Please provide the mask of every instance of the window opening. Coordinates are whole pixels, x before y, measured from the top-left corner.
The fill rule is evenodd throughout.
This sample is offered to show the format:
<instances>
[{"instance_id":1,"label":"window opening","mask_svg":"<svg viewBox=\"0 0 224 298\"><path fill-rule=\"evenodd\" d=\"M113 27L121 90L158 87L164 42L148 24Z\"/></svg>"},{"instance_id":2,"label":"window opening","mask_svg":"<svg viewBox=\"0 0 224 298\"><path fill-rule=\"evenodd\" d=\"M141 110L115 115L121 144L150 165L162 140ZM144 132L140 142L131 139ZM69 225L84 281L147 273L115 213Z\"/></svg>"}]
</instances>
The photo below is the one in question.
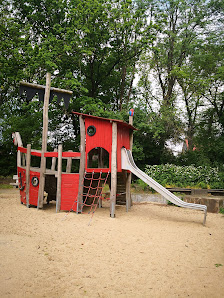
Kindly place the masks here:
<instances>
[{"instance_id":1,"label":"window opening","mask_svg":"<svg viewBox=\"0 0 224 298\"><path fill-rule=\"evenodd\" d=\"M109 152L103 148L101 147L96 147L89 151L87 158L87 168L109 168Z\"/></svg>"}]
</instances>

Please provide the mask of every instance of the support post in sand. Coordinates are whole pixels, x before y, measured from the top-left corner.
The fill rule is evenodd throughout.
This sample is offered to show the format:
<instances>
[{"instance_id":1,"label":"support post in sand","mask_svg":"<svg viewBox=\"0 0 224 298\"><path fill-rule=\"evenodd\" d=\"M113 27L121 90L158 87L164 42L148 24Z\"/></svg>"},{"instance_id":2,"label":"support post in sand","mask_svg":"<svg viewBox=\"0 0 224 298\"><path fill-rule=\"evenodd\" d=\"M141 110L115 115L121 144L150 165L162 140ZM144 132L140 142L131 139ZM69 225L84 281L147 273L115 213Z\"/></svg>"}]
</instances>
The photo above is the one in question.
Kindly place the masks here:
<instances>
[{"instance_id":1,"label":"support post in sand","mask_svg":"<svg viewBox=\"0 0 224 298\"><path fill-rule=\"evenodd\" d=\"M57 189L56 206L56 212L59 212L60 211L61 203L61 188L62 172L62 145L61 143L58 147L58 166L57 183Z\"/></svg>"},{"instance_id":2,"label":"support post in sand","mask_svg":"<svg viewBox=\"0 0 224 298\"><path fill-rule=\"evenodd\" d=\"M128 212L132 204L131 197L131 180L132 176L131 172L127 172L126 183L126 211ZM129 113L129 124L133 126L133 121L134 109L131 109ZM133 139L133 132L134 131L130 130L130 150L132 153Z\"/></svg>"},{"instance_id":3,"label":"support post in sand","mask_svg":"<svg viewBox=\"0 0 224 298\"><path fill-rule=\"evenodd\" d=\"M79 186L78 191L77 208L77 212L78 214L81 210L82 209L83 195L84 174L85 170L85 124L84 119L80 114L79 118L80 128L80 151L81 155L80 158L79 177Z\"/></svg>"},{"instance_id":4,"label":"support post in sand","mask_svg":"<svg viewBox=\"0 0 224 298\"><path fill-rule=\"evenodd\" d=\"M31 146L29 143L27 146L26 163L26 204L29 209L29 196L30 180L30 173L31 157Z\"/></svg>"},{"instance_id":5,"label":"support post in sand","mask_svg":"<svg viewBox=\"0 0 224 298\"><path fill-rule=\"evenodd\" d=\"M43 122L42 141L41 159L40 176L39 186L38 199L38 204L37 208L42 210L43 206L44 192L45 180L46 160L44 154L47 150L47 143L48 123L48 110L50 94L51 82L51 74L47 72L46 77L46 83L44 100L43 117Z\"/></svg>"},{"instance_id":6,"label":"support post in sand","mask_svg":"<svg viewBox=\"0 0 224 298\"><path fill-rule=\"evenodd\" d=\"M117 122L112 122L112 143L111 162L111 183L110 202L110 215L113 219L115 216L116 196L117 182Z\"/></svg>"}]
</instances>

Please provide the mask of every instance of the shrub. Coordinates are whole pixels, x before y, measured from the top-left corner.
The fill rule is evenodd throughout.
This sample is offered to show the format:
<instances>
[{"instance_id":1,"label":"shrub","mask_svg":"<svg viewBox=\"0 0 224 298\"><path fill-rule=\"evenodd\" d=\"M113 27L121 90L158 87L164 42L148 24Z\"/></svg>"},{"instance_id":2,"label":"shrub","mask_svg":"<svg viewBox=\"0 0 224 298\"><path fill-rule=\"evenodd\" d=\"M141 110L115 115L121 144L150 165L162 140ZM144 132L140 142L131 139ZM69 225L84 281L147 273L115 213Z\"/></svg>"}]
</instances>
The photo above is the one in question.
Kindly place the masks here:
<instances>
[{"instance_id":1,"label":"shrub","mask_svg":"<svg viewBox=\"0 0 224 298\"><path fill-rule=\"evenodd\" d=\"M145 170L146 174L151 177L159 183L166 187L176 187L205 188L224 188L223 173L218 171L220 169L207 166L203 166L195 167L194 165L188 166L178 166L171 164L167 164L163 165L147 165Z\"/></svg>"}]
</instances>

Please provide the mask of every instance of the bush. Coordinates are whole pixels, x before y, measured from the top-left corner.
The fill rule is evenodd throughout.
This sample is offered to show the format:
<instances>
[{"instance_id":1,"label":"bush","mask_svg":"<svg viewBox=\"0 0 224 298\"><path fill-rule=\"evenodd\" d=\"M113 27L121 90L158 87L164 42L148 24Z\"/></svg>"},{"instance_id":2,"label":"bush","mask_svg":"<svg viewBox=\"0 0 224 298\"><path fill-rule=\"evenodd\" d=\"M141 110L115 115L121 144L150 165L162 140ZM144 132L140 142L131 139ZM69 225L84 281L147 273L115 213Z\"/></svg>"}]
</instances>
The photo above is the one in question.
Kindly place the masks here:
<instances>
[{"instance_id":1,"label":"bush","mask_svg":"<svg viewBox=\"0 0 224 298\"><path fill-rule=\"evenodd\" d=\"M190 166L178 166L171 164L166 164L164 165L152 165L154 166L147 165L145 170L146 174L151 177L159 183L166 187L183 187L188 188L186 187L195 188L218 188L216 189L224 188L224 181L223 179L224 173L220 172L218 168L214 168L207 166L202 166L196 167L192 165Z\"/></svg>"}]
</instances>

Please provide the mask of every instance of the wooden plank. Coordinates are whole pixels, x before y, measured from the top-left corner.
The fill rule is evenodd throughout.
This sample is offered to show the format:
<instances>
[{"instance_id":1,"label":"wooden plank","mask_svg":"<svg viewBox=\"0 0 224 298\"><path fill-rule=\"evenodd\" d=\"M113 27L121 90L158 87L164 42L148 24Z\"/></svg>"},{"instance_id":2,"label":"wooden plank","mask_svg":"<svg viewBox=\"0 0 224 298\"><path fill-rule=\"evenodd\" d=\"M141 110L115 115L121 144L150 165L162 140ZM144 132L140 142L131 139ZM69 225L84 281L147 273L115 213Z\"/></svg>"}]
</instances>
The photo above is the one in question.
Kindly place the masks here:
<instances>
[{"instance_id":1,"label":"wooden plank","mask_svg":"<svg viewBox=\"0 0 224 298\"><path fill-rule=\"evenodd\" d=\"M17 150L22 153L26 153L25 154L27 153L27 148L26 148L19 146L18 146Z\"/></svg>"},{"instance_id":2,"label":"wooden plank","mask_svg":"<svg viewBox=\"0 0 224 298\"><path fill-rule=\"evenodd\" d=\"M83 183L85 168L85 129L85 124L84 119L80 114L79 118L80 126L80 151L81 155L80 158L79 177L79 182L78 199L77 208L77 212L78 214L81 210L82 205L81 204L83 201Z\"/></svg>"},{"instance_id":3,"label":"wooden plank","mask_svg":"<svg viewBox=\"0 0 224 298\"><path fill-rule=\"evenodd\" d=\"M66 172L66 173L70 173L71 172L72 162L72 157L68 157L67 159ZM67 151L70 152L72 152L72 150Z\"/></svg>"},{"instance_id":4,"label":"wooden plank","mask_svg":"<svg viewBox=\"0 0 224 298\"><path fill-rule=\"evenodd\" d=\"M45 90L45 89L47 85L46 83L46 86L37 84L30 83L22 81L21 80L20 85L21 85L37 89L40 89ZM66 93L72 95L73 93L72 91L63 89L55 88L56 87L52 87L51 86L50 91L53 91L61 93Z\"/></svg>"},{"instance_id":5,"label":"wooden plank","mask_svg":"<svg viewBox=\"0 0 224 298\"><path fill-rule=\"evenodd\" d=\"M38 197L38 209L44 208L43 207L44 193L45 179L44 172L45 174L46 166L46 158L44 154L47 150L47 143L48 123L48 110L50 93L51 81L51 74L47 72L46 77L46 83L44 100L43 115L43 122L42 141L41 160L40 175L40 179Z\"/></svg>"},{"instance_id":6,"label":"wooden plank","mask_svg":"<svg viewBox=\"0 0 224 298\"><path fill-rule=\"evenodd\" d=\"M51 170L54 171L55 171L56 161L56 157L52 157L52 161ZM56 154L58 150L57 149L56 147L54 150L54 151Z\"/></svg>"},{"instance_id":7,"label":"wooden plank","mask_svg":"<svg viewBox=\"0 0 224 298\"><path fill-rule=\"evenodd\" d=\"M31 146L29 143L27 146L26 163L26 206L29 207L29 197L30 181L30 173L31 157Z\"/></svg>"},{"instance_id":8,"label":"wooden plank","mask_svg":"<svg viewBox=\"0 0 224 298\"><path fill-rule=\"evenodd\" d=\"M127 210L127 213L130 208L132 204L131 195L131 184L132 174L129 172L127 172L126 183L126 212ZM132 151L133 143L133 132L134 131L130 130L130 151ZM129 116L129 124L133 126L133 116Z\"/></svg>"},{"instance_id":9,"label":"wooden plank","mask_svg":"<svg viewBox=\"0 0 224 298\"><path fill-rule=\"evenodd\" d=\"M56 212L59 212L60 211L61 201L61 188L62 166L62 145L60 144L58 148L58 167L57 184L57 189L56 206Z\"/></svg>"},{"instance_id":10,"label":"wooden plank","mask_svg":"<svg viewBox=\"0 0 224 298\"><path fill-rule=\"evenodd\" d=\"M112 144L111 163L111 183L110 202L110 215L113 219L115 216L116 196L117 176L117 124L118 123L114 122L112 124Z\"/></svg>"}]
</instances>

